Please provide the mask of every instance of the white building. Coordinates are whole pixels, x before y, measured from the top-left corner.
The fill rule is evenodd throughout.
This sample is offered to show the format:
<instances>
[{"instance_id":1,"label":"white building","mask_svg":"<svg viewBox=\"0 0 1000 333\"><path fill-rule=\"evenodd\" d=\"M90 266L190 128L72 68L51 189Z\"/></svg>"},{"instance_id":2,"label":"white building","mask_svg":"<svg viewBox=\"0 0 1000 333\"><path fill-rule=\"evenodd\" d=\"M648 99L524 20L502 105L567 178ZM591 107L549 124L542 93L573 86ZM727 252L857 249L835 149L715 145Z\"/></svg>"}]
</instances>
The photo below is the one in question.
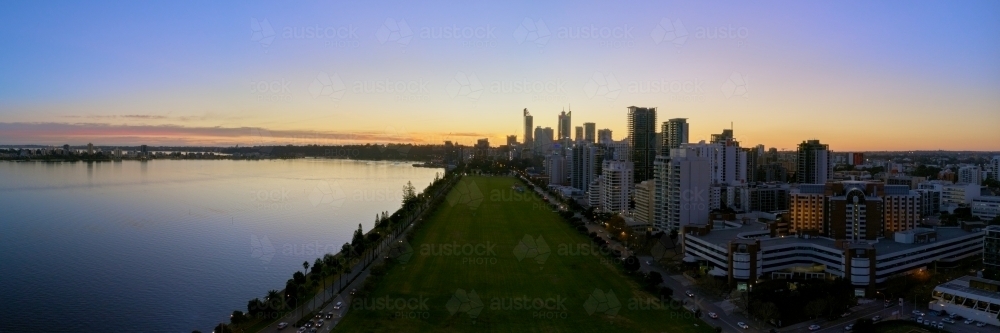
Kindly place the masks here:
<instances>
[{"instance_id":1,"label":"white building","mask_svg":"<svg viewBox=\"0 0 1000 333\"><path fill-rule=\"evenodd\" d=\"M635 185L634 193L635 209L632 215L633 218L637 223L651 225L654 223L654 203L653 199L655 194L655 188L654 184L655 180L652 179L643 181Z\"/></svg>"},{"instance_id":2,"label":"white building","mask_svg":"<svg viewBox=\"0 0 1000 333\"><path fill-rule=\"evenodd\" d=\"M709 195L711 180L711 175L709 171L709 162L707 158L698 155L696 149L680 148L671 150L670 159L666 170L665 213L666 220L664 225L658 226L661 230L678 229L687 225L703 225L708 223L710 210L709 203Z\"/></svg>"},{"instance_id":3,"label":"white building","mask_svg":"<svg viewBox=\"0 0 1000 333\"><path fill-rule=\"evenodd\" d=\"M1000 292L997 291L1000 286L1000 281L996 281L968 276L964 276L935 287L932 293L932 300L927 307L931 310L943 311L949 314L956 314L968 319L994 326L989 329L996 329L1000 324Z\"/></svg>"},{"instance_id":4,"label":"white building","mask_svg":"<svg viewBox=\"0 0 1000 333\"><path fill-rule=\"evenodd\" d=\"M566 169L566 160L564 156L557 153L552 153L546 156L545 165L545 169L548 176L550 185L563 185L567 184L568 176Z\"/></svg>"},{"instance_id":5,"label":"white building","mask_svg":"<svg viewBox=\"0 0 1000 333\"><path fill-rule=\"evenodd\" d=\"M949 211L960 205L967 205L971 204L973 199L981 195L981 186L977 184L965 183L957 183L953 184L946 184L942 186L942 195L941 202L942 206L949 210Z\"/></svg>"},{"instance_id":6,"label":"white building","mask_svg":"<svg viewBox=\"0 0 1000 333\"><path fill-rule=\"evenodd\" d=\"M996 180L1000 180L1000 156L994 156L990 162L990 168L992 176L992 179Z\"/></svg>"},{"instance_id":7,"label":"white building","mask_svg":"<svg viewBox=\"0 0 1000 333\"><path fill-rule=\"evenodd\" d=\"M1000 215L1000 196L980 196L972 200L971 207L971 214L978 217L984 221L990 221Z\"/></svg>"},{"instance_id":8,"label":"white building","mask_svg":"<svg viewBox=\"0 0 1000 333\"><path fill-rule=\"evenodd\" d=\"M586 191L587 201L589 207L592 207L599 211L602 210L602 201L601 203L603 185L602 178L599 174L591 183L588 187L588 191Z\"/></svg>"},{"instance_id":9,"label":"white building","mask_svg":"<svg viewBox=\"0 0 1000 333\"><path fill-rule=\"evenodd\" d=\"M601 204L602 210L609 212L626 212L629 206L629 200L633 184L633 174L634 170L633 163L629 161L605 160L602 165Z\"/></svg>"},{"instance_id":10,"label":"white building","mask_svg":"<svg viewBox=\"0 0 1000 333\"><path fill-rule=\"evenodd\" d=\"M581 143L568 150L569 154L567 160L569 164L568 168L570 181L569 185L582 191L587 192L591 183L597 175L599 151L597 147L588 143Z\"/></svg>"},{"instance_id":11,"label":"white building","mask_svg":"<svg viewBox=\"0 0 1000 333\"><path fill-rule=\"evenodd\" d=\"M966 166L959 168L958 174L958 183L965 183L969 184L982 185L982 169L978 166Z\"/></svg>"}]
</instances>

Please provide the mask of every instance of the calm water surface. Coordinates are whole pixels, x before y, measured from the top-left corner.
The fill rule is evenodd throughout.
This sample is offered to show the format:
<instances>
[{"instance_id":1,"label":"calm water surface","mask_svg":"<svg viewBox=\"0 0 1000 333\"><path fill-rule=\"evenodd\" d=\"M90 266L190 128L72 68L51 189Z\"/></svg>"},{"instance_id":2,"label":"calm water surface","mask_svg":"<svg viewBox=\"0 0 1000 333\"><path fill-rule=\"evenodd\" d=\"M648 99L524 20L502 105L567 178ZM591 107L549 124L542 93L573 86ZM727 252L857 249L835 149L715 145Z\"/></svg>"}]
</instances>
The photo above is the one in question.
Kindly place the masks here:
<instances>
[{"instance_id":1,"label":"calm water surface","mask_svg":"<svg viewBox=\"0 0 1000 333\"><path fill-rule=\"evenodd\" d=\"M245 311L247 300L264 296L269 289L281 289L294 271L325 253L338 251L360 223L368 231L378 211L395 211L400 205L403 185L409 180L421 191L442 169L414 168L408 163L297 159L265 161L132 161L93 163L0 163L0 332L109 332L113 331L188 332L196 329L207 332L236 309Z\"/></svg>"}]
</instances>

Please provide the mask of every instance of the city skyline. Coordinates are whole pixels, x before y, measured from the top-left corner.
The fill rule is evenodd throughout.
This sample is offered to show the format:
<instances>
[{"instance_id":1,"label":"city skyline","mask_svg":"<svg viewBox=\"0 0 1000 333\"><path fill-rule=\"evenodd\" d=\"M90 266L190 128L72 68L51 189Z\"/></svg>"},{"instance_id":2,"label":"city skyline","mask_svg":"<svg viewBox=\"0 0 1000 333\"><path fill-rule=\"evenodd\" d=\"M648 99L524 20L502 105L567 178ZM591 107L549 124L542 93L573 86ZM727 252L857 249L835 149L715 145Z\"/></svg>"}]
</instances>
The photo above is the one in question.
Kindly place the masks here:
<instances>
[{"instance_id":1,"label":"city skyline","mask_svg":"<svg viewBox=\"0 0 1000 333\"><path fill-rule=\"evenodd\" d=\"M572 129L587 122L612 130L620 141L627 132L626 108L633 105L658 109L658 119L688 118L691 142L698 142L733 124L739 140L748 146L759 144L791 151L803 140L818 139L835 151L922 150L999 151L1000 96L993 91L1000 82L1000 47L994 41L1000 30L999 3L909 3L906 14L889 4L865 4L862 12L854 4L782 3L708 5L703 3L628 4L596 2L565 12L566 4L465 4L457 6L398 5L369 8L328 4L198 4L204 10L190 14L183 4L77 4L56 11L31 3L13 4L0 23L9 33L0 66L6 75L0 79L0 144L61 144L217 146L268 144L336 144L409 142L435 145L448 140L472 146L481 137L496 143L515 133L523 143L523 119L517 114L526 107L536 119L534 126L558 128L558 113L573 105ZM789 20L770 20L773 15L796 17Z\"/></svg>"}]
</instances>

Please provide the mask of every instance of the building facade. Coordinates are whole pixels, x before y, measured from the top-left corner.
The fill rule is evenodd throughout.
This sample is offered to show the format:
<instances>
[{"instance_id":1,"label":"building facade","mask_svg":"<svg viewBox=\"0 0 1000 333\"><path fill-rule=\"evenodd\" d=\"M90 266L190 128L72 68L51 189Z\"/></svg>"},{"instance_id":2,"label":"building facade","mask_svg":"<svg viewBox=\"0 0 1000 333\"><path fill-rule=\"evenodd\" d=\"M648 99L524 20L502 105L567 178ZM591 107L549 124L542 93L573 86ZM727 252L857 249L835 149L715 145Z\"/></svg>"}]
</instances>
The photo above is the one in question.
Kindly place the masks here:
<instances>
[{"instance_id":1,"label":"building facade","mask_svg":"<svg viewBox=\"0 0 1000 333\"><path fill-rule=\"evenodd\" d=\"M604 160L602 167L602 172L601 207L603 211L623 213L627 212L632 189L634 185L633 177L633 163L628 161Z\"/></svg>"},{"instance_id":2,"label":"building facade","mask_svg":"<svg viewBox=\"0 0 1000 333\"><path fill-rule=\"evenodd\" d=\"M796 182L803 184L821 184L825 183L832 178L832 174L833 168L828 145L821 144L819 140L807 140L798 145L797 155Z\"/></svg>"},{"instance_id":3,"label":"building facade","mask_svg":"<svg viewBox=\"0 0 1000 333\"><path fill-rule=\"evenodd\" d=\"M629 146L631 150L630 159L634 164L635 170L634 181L639 182L653 178L653 163L657 154L656 147L656 108L647 108L631 106L628 109L628 134Z\"/></svg>"}]
</instances>

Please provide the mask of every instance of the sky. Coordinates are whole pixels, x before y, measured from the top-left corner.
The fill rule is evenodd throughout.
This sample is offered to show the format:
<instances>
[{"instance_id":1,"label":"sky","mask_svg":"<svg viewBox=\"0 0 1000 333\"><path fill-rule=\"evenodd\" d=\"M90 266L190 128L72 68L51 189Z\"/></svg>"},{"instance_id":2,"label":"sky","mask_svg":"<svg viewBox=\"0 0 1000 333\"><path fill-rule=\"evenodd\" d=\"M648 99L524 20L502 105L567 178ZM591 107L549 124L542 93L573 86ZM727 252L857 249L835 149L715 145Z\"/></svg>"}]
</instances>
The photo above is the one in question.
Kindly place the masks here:
<instances>
[{"instance_id":1,"label":"sky","mask_svg":"<svg viewBox=\"0 0 1000 333\"><path fill-rule=\"evenodd\" d=\"M438 143L448 140L470 145L482 137L501 145L509 134L523 140L522 109L530 110L536 126L555 128L560 111L572 111L573 127L593 121L598 129L611 128L615 140L626 137L627 106L657 107L659 121L687 117L693 143L732 127L741 144L792 149L803 140L818 139L835 151L907 150L1000 150L1000 1L522 1L417 3L378 1L350 2L283 0L236 1L90 2L68 3L10 1L0 15L0 144L94 145L239 145L383 143L395 142Z\"/></svg>"}]
</instances>

